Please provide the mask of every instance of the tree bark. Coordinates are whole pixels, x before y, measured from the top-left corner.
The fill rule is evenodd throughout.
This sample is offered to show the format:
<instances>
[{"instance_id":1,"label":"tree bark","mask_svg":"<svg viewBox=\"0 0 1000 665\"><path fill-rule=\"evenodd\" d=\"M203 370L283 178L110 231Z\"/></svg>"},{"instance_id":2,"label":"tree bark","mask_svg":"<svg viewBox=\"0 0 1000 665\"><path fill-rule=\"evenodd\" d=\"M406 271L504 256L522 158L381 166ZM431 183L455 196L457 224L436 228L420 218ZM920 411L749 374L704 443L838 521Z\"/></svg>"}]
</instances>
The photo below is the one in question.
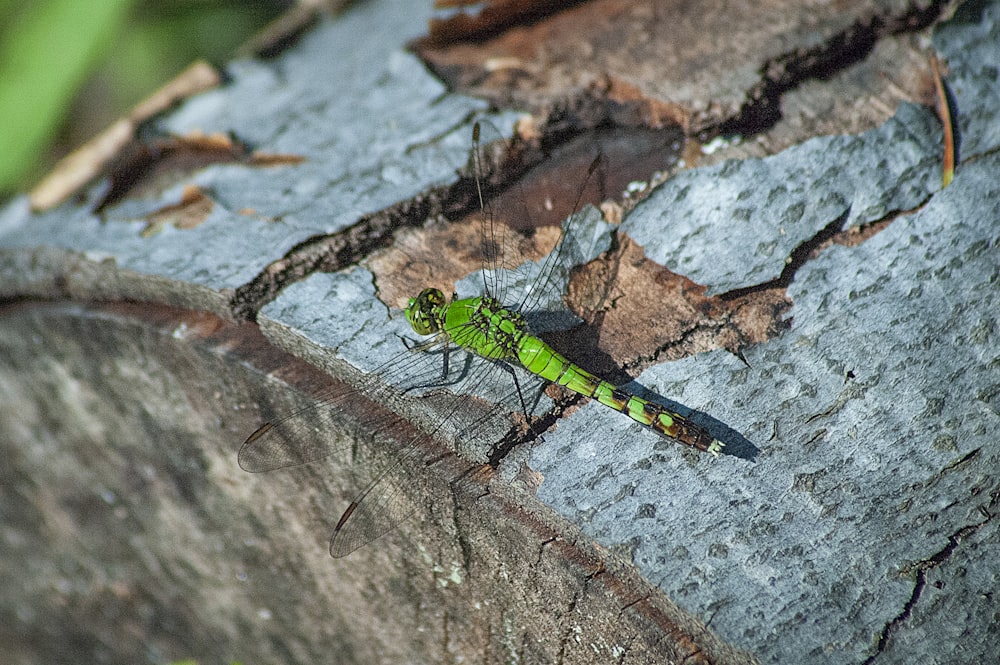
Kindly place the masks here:
<instances>
[{"instance_id":1,"label":"tree bark","mask_svg":"<svg viewBox=\"0 0 1000 665\"><path fill-rule=\"evenodd\" d=\"M829 16L797 2L752 9L682 3L572 3L562 12L492 20L416 39L426 23L409 2L386 0L356 6L319 24L276 59L233 62L227 86L192 98L156 123L177 137L159 145L155 172L94 213L110 186L99 182L72 204L34 214L23 197L0 209L0 439L3 449L0 632L11 662L106 661L659 663L802 662L984 662L998 651L994 566L997 510L1000 193L997 182L1000 3L843 2ZM527 193L531 218L575 192L594 153L605 155L604 206L581 270L565 277L565 301L588 325L551 339L574 360L661 393L727 444L719 460L682 449L593 402L576 406L549 392L545 439L496 459L496 439L429 441L408 490L419 515L346 559L330 559L326 542L341 512L383 458L442 413L435 398L387 404L361 394L339 413L347 437L381 417L400 426L363 451L272 473L247 475L236 463L241 442L263 422L311 405L328 389L347 390L404 347L398 307L424 285L455 289L477 264L476 200L466 168L474 115L507 130L514 116L488 112L482 98L532 112L491 186ZM921 39L947 63L963 157L952 185L941 188L941 133ZM527 258L541 258L556 233L542 221L520 244ZM490 405L469 394L462 403L474 415ZM228 134L210 147L193 132Z\"/></svg>"}]
</instances>

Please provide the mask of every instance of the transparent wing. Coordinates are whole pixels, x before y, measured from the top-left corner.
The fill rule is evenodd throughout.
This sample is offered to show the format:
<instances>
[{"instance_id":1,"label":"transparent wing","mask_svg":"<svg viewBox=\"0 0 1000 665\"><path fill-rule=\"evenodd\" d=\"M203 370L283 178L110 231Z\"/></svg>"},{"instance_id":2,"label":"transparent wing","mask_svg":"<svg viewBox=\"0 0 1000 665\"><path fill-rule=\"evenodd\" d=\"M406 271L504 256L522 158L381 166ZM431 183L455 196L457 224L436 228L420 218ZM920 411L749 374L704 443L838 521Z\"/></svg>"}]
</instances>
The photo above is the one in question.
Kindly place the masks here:
<instances>
[{"instance_id":1,"label":"transparent wing","mask_svg":"<svg viewBox=\"0 0 1000 665\"><path fill-rule=\"evenodd\" d=\"M572 185L565 183L563 174L546 166L547 160L543 160L512 184L500 183L502 173L512 168L511 163L520 159L525 151L506 138L488 121L480 121L474 129L472 157L480 206L481 249L484 260L483 279L485 291L513 310L531 312L542 299L562 295L562 280L568 270L586 257L586 252L579 249L580 228L586 217L581 211L585 197L596 200L603 196L602 186L594 190L601 161L598 151L584 174L574 173ZM525 192L525 182L532 183L532 192Z\"/></svg>"},{"instance_id":2,"label":"transparent wing","mask_svg":"<svg viewBox=\"0 0 1000 665\"><path fill-rule=\"evenodd\" d=\"M586 177L582 183L573 203L571 215L561 224L559 237L554 248L547 256L543 262L537 278L535 287L524 292L518 306L520 311L532 311L544 295L556 289L562 291L559 274L564 269L568 270L583 258L583 253L574 244L580 237L580 229L585 218L581 205L588 184L600 166L602 156L598 154L589 165Z\"/></svg>"},{"instance_id":3,"label":"transparent wing","mask_svg":"<svg viewBox=\"0 0 1000 665\"><path fill-rule=\"evenodd\" d=\"M527 228L531 228L531 214L520 192L504 192L499 179L507 167L506 162L513 152L511 144L493 124L484 121L474 124L472 157L476 191L479 204L480 249L483 261L482 274L484 294L494 297L502 303L508 303L510 278L523 261L522 247L524 236L513 229L515 220L520 220Z\"/></svg>"},{"instance_id":4,"label":"transparent wing","mask_svg":"<svg viewBox=\"0 0 1000 665\"><path fill-rule=\"evenodd\" d=\"M496 364L479 358L470 362L467 352L451 348L448 376L443 375L445 340L437 339L391 358L354 387L339 383L323 392L314 404L261 426L243 444L237 458L242 469L256 473L307 464L333 455L352 459L362 448L367 455L360 475L371 479L343 512L330 539L330 554L336 557L344 556L388 532L423 507L426 501L443 497L457 467L467 473L479 463L459 464L451 450L442 446L439 439L455 438L497 441L509 428L513 390L510 378ZM470 392L490 396L493 408L470 409Z\"/></svg>"},{"instance_id":5,"label":"transparent wing","mask_svg":"<svg viewBox=\"0 0 1000 665\"><path fill-rule=\"evenodd\" d=\"M484 416L469 424L462 424L460 414L462 406L470 398L450 394L448 411L444 413L439 425L429 432L416 433L393 460L361 491L344 512L333 531L330 541L330 554L337 558L347 555L392 530L400 523L426 507L426 502L446 498L449 484L455 492L455 484L473 479L473 470L484 465L474 462L462 462L451 448L447 448L438 443L436 435L445 434L444 430L455 429L459 438L475 440L498 440L510 427L508 399L503 399ZM503 372L487 361L478 360L461 386L500 386Z\"/></svg>"},{"instance_id":6,"label":"transparent wing","mask_svg":"<svg viewBox=\"0 0 1000 665\"><path fill-rule=\"evenodd\" d=\"M246 439L239 452L238 461L242 469L255 473L300 465L322 459L352 445L351 436L330 436L355 422L358 429L376 432L385 430L397 424L377 405L391 408L399 403L409 387L423 385L441 385L449 379L443 376L443 361L432 352L444 349L445 340L438 338L425 346L430 353L404 351L377 368L356 386L338 382L321 392L313 404L279 419L265 423Z\"/></svg>"}]
</instances>

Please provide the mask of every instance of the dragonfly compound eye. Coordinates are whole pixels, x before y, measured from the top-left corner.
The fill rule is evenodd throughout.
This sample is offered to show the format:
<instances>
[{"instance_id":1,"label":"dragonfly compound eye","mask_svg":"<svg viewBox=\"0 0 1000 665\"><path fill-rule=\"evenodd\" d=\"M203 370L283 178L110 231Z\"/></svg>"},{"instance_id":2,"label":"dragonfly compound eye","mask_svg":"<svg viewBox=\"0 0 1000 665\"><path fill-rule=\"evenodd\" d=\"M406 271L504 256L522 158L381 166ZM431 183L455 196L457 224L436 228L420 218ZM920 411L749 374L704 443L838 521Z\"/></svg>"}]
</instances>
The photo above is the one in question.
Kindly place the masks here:
<instances>
[{"instance_id":1,"label":"dragonfly compound eye","mask_svg":"<svg viewBox=\"0 0 1000 665\"><path fill-rule=\"evenodd\" d=\"M411 298L405 310L406 317L414 331L421 335L428 335L436 333L439 329L437 311L444 303L443 293L437 289L424 289L417 298Z\"/></svg>"}]
</instances>

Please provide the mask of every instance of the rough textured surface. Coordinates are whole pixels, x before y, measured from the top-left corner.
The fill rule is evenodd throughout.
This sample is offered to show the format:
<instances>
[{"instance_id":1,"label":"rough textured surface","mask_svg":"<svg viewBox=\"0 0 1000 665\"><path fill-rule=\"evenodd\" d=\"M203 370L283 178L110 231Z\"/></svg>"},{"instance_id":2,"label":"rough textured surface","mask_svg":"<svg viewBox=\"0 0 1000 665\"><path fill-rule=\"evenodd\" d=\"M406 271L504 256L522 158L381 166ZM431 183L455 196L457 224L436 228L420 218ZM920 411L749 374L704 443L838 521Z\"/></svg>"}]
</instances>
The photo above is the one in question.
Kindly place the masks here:
<instances>
[{"instance_id":1,"label":"rough textured surface","mask_svg":"<svg viewBox=\"0 0 1000 665\"><path fill-rule=\"evenodd\" d=\"M293 167L258 168L233 165L212 166L175 185L141 200L128 200L108 210L102 219L90 213L87 205L64 206L48 214L29 216L26 199L4 210L0 225L4 247L34 248L42 238L45 244L114 260L118 267L178 281L176 291L187 292L189 283L230 290L249 281L270 263L301 242L318 234L335 232L369 214L448 180L467 161L471 115L484 103L457 95L444 95L444 89L413 56L400 51L399 40L419 32L425 19L398 10L409 3L364 5L318 28L278 62L236 62L229 66L234 83L191 100L165 121L161 129L173 132L231 132L250 145L270 152L303 155L307 161ZM185 184L196 184L216 202L209 220L190 230L168 227L152 237L141 236L145 215L178 202ZM375 24L392 39L357 38ZM93 205L102 193L100 185L89 193ZM11 271L8 286L23 280L16 271Z\"/></svg>"},{"instance_id":2,"label":"rough textured surface","mask_svg":"<svg viewBox=\"0 0 1000 665\"><path fill-rule=\"evenodd\" d=\"M761 105L746 115L773 116L774 91L791 88L814 76L822 78L867 56L876 39L933 20L944 6L942 2L909 2L897 0L846 1L835 4L773 1L762 5L731 1L634 3L627 0L595 0L576 4L541 21L534 7L525 12L517 28L499 32L471 22L418 43L417 50L430 66L455 88L505 103L548 112L555 98L558 115L585 117L594 112L587 98L607 99L612 103L601 109L613 123L658 126L676 123L692 133L734 118L749 106ZM886 78L869 77L862 86L845 80L833 87L850 100L837 115L884 119L887 114L878 102L899 94L919 96L921 84L904 74L912 70L904 56L886 67ZM816 108L801 100L795 119L815 132ZM823 104L840 105L838 100L823 98Z\"/></svg>"},{"instance_id":3,"label":"rough textured surface","mask_svg":"<svg viewBox=\"0 0 1000 665\"><path fill-rule=\"evenodd\" d=\"M929 111L904 104L897 115L882 126L860 136L818 137L771 158L726 162L710 168L689 170L670 180L623 223L623 230L645 248L647 257L708 287L711 294L762 284L779 277L794 249L836 222L839 228L868 223L922 204L940 185L940 125ZM726 261L719 261L717 253L724 253Z\"/></svg>"},{"instance_id":4,"label":"rough textured surface","mask_svg":"<svg viewBox=\"0 0 1000 665\"><path fill-rule=\"evenodd\" d=\"M613 422L594 432L594 418L606 418L600 405L588 404L536 449L528 463L545 477L538 494L607 546L624 551L675 600L708 621L724 638L770 662L903 662L920 654L935 662L987 662L999 648L992 572L966 567L964 559L978 560L986 541L996 546L998 445L994 431L1000 414L998 311L1000 303L1000 195L996 149L992 105L979 106L998 91L997 50L980 47L997 28L996 3L974 13L962 12L934 38L952 68L968 155L978 153L949 188L934 193L927 136L916 138L925 147L909 154L897 140L869 153L863 146L892 125L860 137L837 137L856 156L833 183L803 182L810 169L792 166L822 138L763 161L770 168L754 169L755 161L689 172L669 182L646 203L662 198L673 203L665 212L637 210L624 227L658 214L705 231L684 236L647 234L647 255L702 257L693 267L678 259L676 269L718 290L751 284L768 257L759 247L783 243L785 226L761 225L756 233L721 234L702 222L738 205L678 207L678 193L721 181L731 191L779 191L773 205L792 208L796 192L832 192L871 158L873 173L894 169L922 183L926 193L882 212L891 216L895 207L917 207L857 247L831 245L799 269L790 285L792 327L785 335L746 351L748 366L720 351L649 370L639 382L718 418L701 420L728 443L734 458L688 461L662 450L663 442L634 428L627 438L616 438ZM818 217L809 233L862 212L846 205ZM743 266L709 257L738 257L747 251ZM745 282L726 282L735 269L743 269ZM797 243L787 242L776 258L788 256ZM755 215L766 215L769 208L746 206ZM772 262L771 278L783 269L780 260ZM811 165L825 158L821 152L804 163Z\"/></svg>"},{"instance_id":5,"label":"rough textured surface","mask_svg":"<svg viewBox=\"0 0 1000 665\"><path fill-rule=\"evenodd\" d=\"M165 662L192 657L211 662L456 662L460 661L592 663L594 659L627 663L748 661L661 597L633 571L583 541L563 540L574 531L523 509L525 498L499 490L485 495L486 478L462 510L454 510L461 497L428 496L424 485L414 483L414 496L427 505L427 515L346 560L331 560L324 547L336 510L358 490L357 464L342 458L316 468L257 476L242 473L234 462L239 440L269 411L286 412L307 403L308 395L263 379L262 365L305 389L319 377L303 363L274 352L254 327L225 325L212 316L140 305L101 307L33 304L6 307L0 320L0 451L8 461L0 472L2 532L0 627L7 662Z\"/></svg>"},{"instance_id":6,"label":"rough textured surface","mask_svg":"<svg viewBox=\"0 0 1000 665\"><path fill-rule=\"evenodd\" d=\"M969 527L997 536L989 518L997 510L1000 487L995 478L1000 456L994 431L1000 416L1000 334L996 312L1000 303L1000 190L995 186L1000 160L994 156L965 166L960 177L917 213L897 219L886 230L856 248L834 245L802 268L790 288L794 321L786 335L746 351L749 366L720 351L646 371L638 381L689 406L704 410L750 440L717 432L732 448L721 460L686 459L646 432L620 425L600 405L590 404L559 426L527 462L544 477L538 495L608 547L621 549L672 598L707 621L728 640L770 662L860 662L874 653L880 634L900 616L916 588L915 569L949 546L949 539ZM970 636L964 648L982 660L997 647L988 574L974 593L944 587L924 590L940 605L961 604ZM913 614L893 628L892 635L941 631L942 615Z\"/></svg>"},{"instance_id":7,"label":"rough textured surface","mask_svg":"<svg viewBox=\"0 0 1000 665\"><path fill-rule=\"evenodd\" d=\"M337 231L370 213L451 180L466 158L470 117L482 104L444 91L398 43L423 27L407 2L364 3L314 31L277 60L233 65L233 84L191 101L163 121L173 131L232 131L259 150L306 155L304 164L267 169L213 165L189 177L217 203L200 226L141 237L145 214L176 202L182 185L113 208L102 222L77 204L32 217L21 200L0 211L0 293L7 301L0 318L0 443L10 463L3 468L0 636L14 662L166 660L194 656L207 660L414 662L977 662L996 654L997 457L1000 198L996 123L999 3L969 2L933 39L950 69L966 159L949 188L937 189L937 125L927 111L904 105L890 122L861 136L821 137L766 159L703 168L677 177L626 218L623 229L651 256L716 293L747 292L785 272L787 260L805 247L785 285L790 329L743 352L748 364L722 350L650 368L634 383L659 391L729 444L720 460L687 452L593 402L564 416L540 444L509 457L513 485L477 477L453 496L428 494L416 472L414 498L426 504L425 516L344 561L326 556L329 527L365 476L366 461L340 458L320 467L252 477L237 470L235 450L261 419L307 405L324 375L274 349L279 345L348 380L390 356L400 350L401 320L374 297L380 279L361 269L311 277L287 289L260 318L269 342L233 323L160 305L206 310L231 318L228 295L309 236ZM880 229L851 244L820 243L845 226L873 223ZM140 300L140 305L95 307L72 302Z\"/></svg>"}]
</instances>

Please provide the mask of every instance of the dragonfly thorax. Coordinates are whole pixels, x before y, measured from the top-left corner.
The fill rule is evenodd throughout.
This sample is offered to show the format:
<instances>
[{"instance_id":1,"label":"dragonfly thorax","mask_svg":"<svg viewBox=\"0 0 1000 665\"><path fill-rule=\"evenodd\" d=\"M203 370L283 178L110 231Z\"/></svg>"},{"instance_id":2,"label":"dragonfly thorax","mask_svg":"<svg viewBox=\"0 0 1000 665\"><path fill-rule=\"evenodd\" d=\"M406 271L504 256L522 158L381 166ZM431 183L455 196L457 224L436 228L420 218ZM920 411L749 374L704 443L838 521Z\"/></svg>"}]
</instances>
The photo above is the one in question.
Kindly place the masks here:
<instances>
[{"instance_id":1,"label":"dragonfly thorax","mask_svg":"<svg viewBox=\"0 0 1000 665\"><path fill-rule=\"evenodd\" d=\"M493 297L486 296L455 300L446 309L443 330L448 337L459 346L491 360L516 360L518 345L528 334L527 325L523 316L518 311L503 307L502 303Z\"/></svg>"}]
</instances>

